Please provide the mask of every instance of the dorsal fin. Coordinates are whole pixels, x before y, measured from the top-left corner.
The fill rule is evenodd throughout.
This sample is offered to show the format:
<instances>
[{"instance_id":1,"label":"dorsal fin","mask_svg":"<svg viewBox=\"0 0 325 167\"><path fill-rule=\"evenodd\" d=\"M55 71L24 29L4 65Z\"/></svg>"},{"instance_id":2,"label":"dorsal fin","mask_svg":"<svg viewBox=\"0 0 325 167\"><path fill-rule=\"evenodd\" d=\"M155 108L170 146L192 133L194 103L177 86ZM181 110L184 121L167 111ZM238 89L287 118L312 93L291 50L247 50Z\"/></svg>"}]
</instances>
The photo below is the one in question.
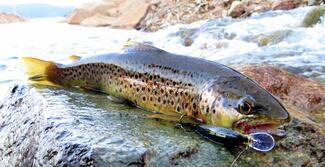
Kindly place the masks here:
<instances>
[{"instance_id":1,"label":"dorsal fin","mask_svg":"<svg viewBox=\"0 0 325 167\"><path fill-rule=\"evenodd\" d=\"M72 55L68 57L69 60L73 62L80 60L82 58L80 56Z\"/></svg>"},{"instance_id":2,"label":"dorsal fin","mask_svg":"<svg viewBox=\"0 0 325 167\"><path fill-rule=\"evenodd\" d=\"M131 41L127 41L124 45L122 49L124 49L122 50L127 52L142 51L164 51L151 45L151 43L147 42L141 42Z\"/></svg>"}]
</instances>

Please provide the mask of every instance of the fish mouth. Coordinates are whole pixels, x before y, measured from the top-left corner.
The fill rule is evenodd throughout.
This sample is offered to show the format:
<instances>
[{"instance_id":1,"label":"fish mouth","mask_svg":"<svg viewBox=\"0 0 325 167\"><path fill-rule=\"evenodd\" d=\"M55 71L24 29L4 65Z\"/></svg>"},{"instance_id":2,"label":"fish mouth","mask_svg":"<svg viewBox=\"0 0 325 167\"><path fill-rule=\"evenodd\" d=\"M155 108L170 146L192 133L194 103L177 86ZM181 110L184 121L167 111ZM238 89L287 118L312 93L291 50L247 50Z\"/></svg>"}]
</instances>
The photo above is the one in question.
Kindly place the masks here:
<instances>
[{"instance_id":1,"label":"fish mouth","mask_svg":"<svg viewBox=\"0 0 325 167\"><path fill-rule=\"evenodd\" d=\"M253 118L244 118L234 123L233 127L244 134L249 134L259 132L264 132L280 137L284 137L286 134L285 130L281 129L282 127L280 126L287 122L283 120L269 120Z\"/></svg>"}]
</instances>

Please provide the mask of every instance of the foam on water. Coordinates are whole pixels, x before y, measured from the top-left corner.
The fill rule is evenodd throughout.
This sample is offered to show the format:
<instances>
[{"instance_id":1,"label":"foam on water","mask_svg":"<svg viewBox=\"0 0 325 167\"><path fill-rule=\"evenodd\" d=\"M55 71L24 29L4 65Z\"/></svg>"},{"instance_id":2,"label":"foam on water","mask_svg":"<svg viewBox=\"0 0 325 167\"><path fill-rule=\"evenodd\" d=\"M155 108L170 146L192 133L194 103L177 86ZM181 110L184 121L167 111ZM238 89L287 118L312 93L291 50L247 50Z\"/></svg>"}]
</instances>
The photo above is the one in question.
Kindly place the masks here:
<instances>
[{"instance_id":1,"label":"foam on water","mask_svg":"<svg viewBox=\"0 0 325 167\"><path fill-rule=\"evenodd\" d=\"M276 64L290 68L294 68L296 73L319 80L324 81L325 66L325 18L322 22L311 28L305 28L300 25L305 15L311 8L306 7L288 11L272 11L260 14L255 14L247 19L234 19L228 18L198 22L188 25L177 25L168 27L157 32L151 33L140 32L135 30L121 30L104 27L95 28L70 25L60 22L63 19L44 19L34 20L24 23L4 24L0 26L0 66L5 68L0 68L0 98L5 87L12 82L20 81L26 79L16 57L27 56L31 56L43 59L64 62L65 58L71 55L76 55L84 57L116 51L120 50L125 42L130 39L137 41L147 41L158 47L175 53L208 59L230 65L234 65L254 63L263 63ZM260 45L255 41L261 36L269 35L273 33L281 34L279 38L274 41L266 45ZM194 31L190 36L193 40L193 44L187 47L182 44L182 38L179 31Z\"/></svg>"}]
</instances>

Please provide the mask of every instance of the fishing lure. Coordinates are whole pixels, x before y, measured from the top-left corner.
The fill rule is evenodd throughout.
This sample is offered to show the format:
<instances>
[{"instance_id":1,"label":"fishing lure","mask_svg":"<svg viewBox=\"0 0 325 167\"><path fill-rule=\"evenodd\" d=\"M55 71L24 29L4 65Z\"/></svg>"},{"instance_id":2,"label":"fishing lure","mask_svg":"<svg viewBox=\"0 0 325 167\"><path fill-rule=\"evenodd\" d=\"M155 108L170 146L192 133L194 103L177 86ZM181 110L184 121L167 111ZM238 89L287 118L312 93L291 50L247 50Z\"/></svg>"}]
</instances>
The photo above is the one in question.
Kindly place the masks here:
<instances>
[{"instance_id":1,"label":"fishing lure","mask_svg":"<svg viewBox=\"0 0 325 167\"><path fill-rule=\"evenodd\" d=\"M265 132L257 132L246 135L243 135L235 131L228 128L219 127L208 125L186 125L191 127L192 129L203 137L211 141L223 144L227 146L232 146L235 144L244 144L257 151L263 152L267 152L272 150L273 149L275 145L275 141L273 137L269 134Z\"/></svg>"}]
</instances>

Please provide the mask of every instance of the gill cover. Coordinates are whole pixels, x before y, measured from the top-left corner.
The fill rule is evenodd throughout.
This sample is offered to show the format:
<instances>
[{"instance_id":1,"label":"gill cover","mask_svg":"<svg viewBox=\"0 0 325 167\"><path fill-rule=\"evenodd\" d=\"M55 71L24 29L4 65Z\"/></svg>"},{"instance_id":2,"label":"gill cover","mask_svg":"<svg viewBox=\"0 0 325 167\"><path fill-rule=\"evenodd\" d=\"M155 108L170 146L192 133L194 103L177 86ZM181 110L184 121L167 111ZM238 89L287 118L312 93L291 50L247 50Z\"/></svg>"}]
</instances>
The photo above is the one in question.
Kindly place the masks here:
<instances>
[{"instance_id":1,"label":"gill cover","mask_svg":"<svg viewBox=\"0 0 325 167\"><path fill-rule=\"evenodd\" d=\"M203 92L201 96L201 108L203 109L203 113L207 114L212 120L212 124L227 124L228 126L233 123L242 118L247 117L259 119L263 119L274 120L282 122L288 122L290 119L288 112L278 100L266 90L253 81L247 77L238 73L240 75L230 76L222 76L218 79L210 83Z\"/></svg>"}]
</instances>

